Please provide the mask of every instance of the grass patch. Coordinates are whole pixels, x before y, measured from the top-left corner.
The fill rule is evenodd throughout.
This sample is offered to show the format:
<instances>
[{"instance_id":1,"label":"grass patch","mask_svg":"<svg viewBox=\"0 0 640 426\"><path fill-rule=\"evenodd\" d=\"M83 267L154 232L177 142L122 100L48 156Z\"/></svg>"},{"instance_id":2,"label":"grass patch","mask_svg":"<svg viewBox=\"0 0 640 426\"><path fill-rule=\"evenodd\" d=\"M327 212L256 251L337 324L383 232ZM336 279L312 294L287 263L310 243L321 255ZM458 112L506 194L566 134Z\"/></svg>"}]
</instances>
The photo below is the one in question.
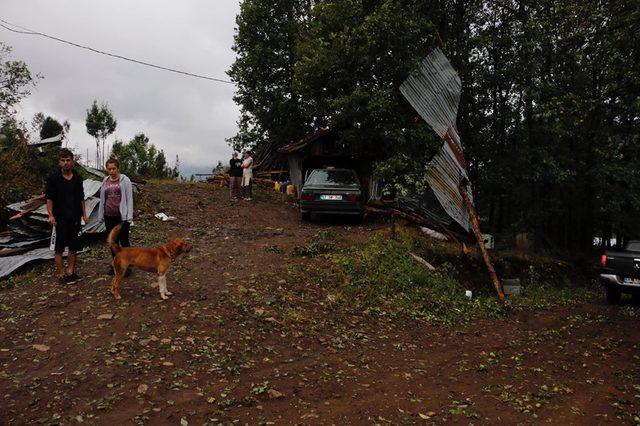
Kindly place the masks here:
<instances>
[{"instance_id":1,"label":"grass patch","mask_svg":"<svg viewBox=\"0 0 640 426\"><path fill-rule=\"evenodd\" d=\"M308 244L304 245L295 246L292 251L292 255L312 258L321 254L329 253L335 249L335 245L334 242L330 241L334 236L334 232L332 228L327 228L316 233Z\"/></svg>"},{"instance_id":2,"label":"grass patch","mask_svg":"<svg viewBox=\"0 0 640 426\"><path fill-rule=\"evenodd\" d=\"M539 270L539 264L526 266L520 258L515 269L522 268L527 276L522 296L511 296L502 303L496 297L486 272L477 256L456 254L456 257L444 256L445 261L437 263L437 270L432 272L409 256L409 252L417 252L430 260L436 257L432 252L424 252L423 240L402 229L395 240L385 235L378 235L365 244L353 247L331 256L332 261L336 264L342 291L346 299L352 301L358 309L377 314L394 315L405 315L426 320L431 323L449 325L468 322L481 317L504 315L518 310L547 308L553 306L580 303L601 296L599 287L593 282L585 282L578 285L567 279L558 279L557 273L551 276L551 281L546 281L541 274L530 274L531 268ZM464 291L476 285L477 281L483 282L481 289L474 288L474 297L468 300ZM443 246L446 254L457 249L450 244ZM464 280L471 272L477 276L474 282ZM503 264L508 261L501 257Z\"/></svg>"}]
</instances>

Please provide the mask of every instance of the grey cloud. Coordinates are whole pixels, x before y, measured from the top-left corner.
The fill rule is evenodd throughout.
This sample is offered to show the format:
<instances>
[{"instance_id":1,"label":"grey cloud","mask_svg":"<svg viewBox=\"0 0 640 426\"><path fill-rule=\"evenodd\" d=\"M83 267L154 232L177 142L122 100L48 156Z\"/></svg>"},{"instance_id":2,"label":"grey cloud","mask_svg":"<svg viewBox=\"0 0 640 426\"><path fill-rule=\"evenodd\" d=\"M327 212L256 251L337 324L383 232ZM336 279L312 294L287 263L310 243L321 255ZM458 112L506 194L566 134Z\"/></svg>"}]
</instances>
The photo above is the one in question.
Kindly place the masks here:
<instances>
[{"instance_id":1,"label":"grey cloud","mask_svg":"<svg viewBox=\"0 0 640 426\"><path fill-rule=\"evenodd\" d=\"M110 143L116 138L126 140L143 131L158 148L163 149L171 163L177 153L185 166L205 168L227 158L229 149L224 140L236 134L238 109L232 100L235 86L186 77L95 54L39 37L14 34L0 28L2 40L14 48L14 57L25 61L33 72L41 73L46 77L22 104L20 110L24 120L29 122L34 113L40 111L72 124L70 142L85 156L87 147L93 159L94 141L85 131L84 121L86 110L94 99L108 103L118 121L118 127ZM175 2L171 1L96 1L72 0L51 2L46 0L4 0L1 17L17 24L89 46L160 65L228 80L225 73L235 58L231 48L239 2L230 0Z\"/></svg>"}]
</instances>

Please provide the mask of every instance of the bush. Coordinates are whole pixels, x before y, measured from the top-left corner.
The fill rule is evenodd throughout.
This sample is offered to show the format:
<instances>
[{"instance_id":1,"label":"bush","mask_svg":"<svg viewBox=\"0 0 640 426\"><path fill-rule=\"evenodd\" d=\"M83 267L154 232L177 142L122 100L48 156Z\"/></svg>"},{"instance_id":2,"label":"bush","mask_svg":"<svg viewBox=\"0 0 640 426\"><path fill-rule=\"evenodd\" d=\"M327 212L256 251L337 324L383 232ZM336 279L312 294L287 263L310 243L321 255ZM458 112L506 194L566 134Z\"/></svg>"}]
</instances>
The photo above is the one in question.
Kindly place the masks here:
<instances>
[{"instance_id":1,"label":"bush","mask_svg":"<svg viewBox=\"0 0 640 426\"><path fill-rule=\"evenodd\" d=\"M553 259L547 259L546 263L538 259L525 265L525 259L519 258L518 265L529 279L525 283L524 293L520 296L510 296L506 301L499 301L490 283L487 272L478 256L461 254L461 250L453 244L437 242L425 255L424 238L416 237L405 230L399 230L396 240L384 235L375 236L367 243L349 248L331 257L337 267L342 294L356 307L374 314L403 315L426 320L431 323L451 325L470 321L480 317L503 315L518 310L579 303L599 296L599 288L589 280L577 282L569 278L569 270L563 276L556 271L546 280L541 276L532 276L531 271L545 269L541 265L558 263ZM437 270L432 272L409 256L410 251L418 253L437 266ZM509 268L509 257L493 253L503 268ZM473 290L473 299L465 297L465 290L480 282L483 288ZM476 275L471 283L467 278L471 275Z\"/></svg>"},{"instance_id":2,"label":"bush","mask_svg":"<svg viewBox=\"0 0 640 426\"><path fill-rule=\"evenodd\" d=\"M351 297L362 308L372 311L387 310L419 317L425 317L436 322L449 322L451 312L463 313L468 302L464 294L464 290L457 281L447 274L431 272L407 255L413 248L411 238L402 232L396 240L383 236L377 236L364 246L353 247L334 258L340 267L346 295Z\"/></svg>"}]
</instances>

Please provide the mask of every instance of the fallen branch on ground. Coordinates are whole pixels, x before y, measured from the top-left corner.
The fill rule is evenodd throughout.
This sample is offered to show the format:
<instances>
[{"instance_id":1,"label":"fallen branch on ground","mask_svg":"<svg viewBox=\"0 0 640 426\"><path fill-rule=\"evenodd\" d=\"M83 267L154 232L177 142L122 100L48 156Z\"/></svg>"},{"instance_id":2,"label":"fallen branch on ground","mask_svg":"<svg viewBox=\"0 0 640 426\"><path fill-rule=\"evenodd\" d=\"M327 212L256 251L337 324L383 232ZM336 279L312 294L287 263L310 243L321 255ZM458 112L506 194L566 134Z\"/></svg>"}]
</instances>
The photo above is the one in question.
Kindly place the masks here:
<instances>
[{"instance_id":1,"label":"fallen branch on ground","mask_svg":"<svg viewBox=\"0 0 640 426\"><path fill-rule=\"evenodd\" d=\"M409 254L412 258L425 266L426 266L429 271L434 271L437 269L436 268L424 259L421 257L411 252L409 252Z\"/></svg>"}]
</instances>

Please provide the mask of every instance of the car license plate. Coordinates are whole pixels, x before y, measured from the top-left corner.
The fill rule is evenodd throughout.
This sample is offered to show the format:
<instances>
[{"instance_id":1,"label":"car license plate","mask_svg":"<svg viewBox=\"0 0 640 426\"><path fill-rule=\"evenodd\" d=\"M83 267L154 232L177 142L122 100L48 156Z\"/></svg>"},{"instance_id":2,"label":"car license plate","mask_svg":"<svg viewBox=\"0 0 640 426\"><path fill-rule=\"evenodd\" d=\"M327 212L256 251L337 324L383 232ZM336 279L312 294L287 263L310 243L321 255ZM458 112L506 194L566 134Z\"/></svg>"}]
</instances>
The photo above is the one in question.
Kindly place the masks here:
<instances>
[{"instance_id":1,"label":"car license plate","mask_svg":"<svg viewBox=\"0 0 640 426\"><path fill-rule=\"evenodd\" d=\"M640 279L634 278L624 278L623 280L624 284L633 285L639 285L640 287Z\"/></svg>"},{"instance_id":2,"label":"car license plate","mask_svg":"<svg viewBox=\"0 0 640 426\"><path fill-rule=\"evenodd\" d=\"M342 195L328 195L324 194L326 195L320 195L320 200L327 200L338 201L342 200Z\"/></svg>"}]
</instances>

